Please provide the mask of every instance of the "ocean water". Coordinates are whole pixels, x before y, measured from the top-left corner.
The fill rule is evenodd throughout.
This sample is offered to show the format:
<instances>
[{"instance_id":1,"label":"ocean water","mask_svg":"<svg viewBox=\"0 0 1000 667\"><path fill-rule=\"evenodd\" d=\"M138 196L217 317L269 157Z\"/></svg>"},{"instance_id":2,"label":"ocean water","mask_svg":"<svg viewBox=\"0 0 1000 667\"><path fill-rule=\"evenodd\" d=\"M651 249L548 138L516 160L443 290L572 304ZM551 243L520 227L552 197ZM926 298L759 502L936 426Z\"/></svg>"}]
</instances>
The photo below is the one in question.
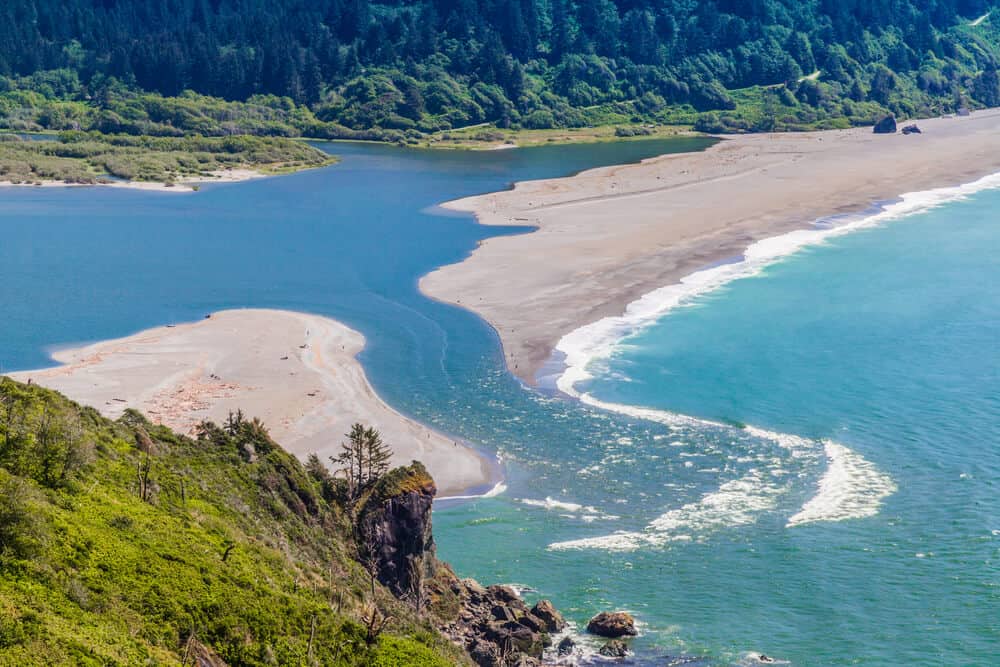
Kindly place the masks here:
<instances>
[{"instance_id":1,"label":"ocean water","mask_svg":"<svg viewBox=\"0 0 1000 667\"><path fill-rule=\"evenodd\" d=\"M81 188L0 190L0 363L6 371L44 365L52 346L119 336L153 325L195 319L221 307L262 306L304 310L340 318L369 338L362 360L375 387L393 406L504 459L505 491L484 499L438 502L434 525L440 553L462 575L519 585L528 597L550 597L579 628L595 612L615 607L632 611L641 623L634 664L667 665L667 656L691 656L704 665L752 664L759 653L797 665L994 665L1000 646L1000 264L1000 192L986 191L924 211L958 193L916 200L849 234L817 233L752 249L749 262L734 261L638 304L630 317L564 340L572 365L561 384L585 400L526 390L506 372L494 331L467 311L428 300L415 289L419 275L463 257L485 236L524 231L476 226L468 217L440 212L435 203L523 181L705 145L690 141L621 143L480 153L448 153L348 144L330 146L344 161L328 169L243 184L208 186L195 196Z\"/></svg>"}]
</instances>

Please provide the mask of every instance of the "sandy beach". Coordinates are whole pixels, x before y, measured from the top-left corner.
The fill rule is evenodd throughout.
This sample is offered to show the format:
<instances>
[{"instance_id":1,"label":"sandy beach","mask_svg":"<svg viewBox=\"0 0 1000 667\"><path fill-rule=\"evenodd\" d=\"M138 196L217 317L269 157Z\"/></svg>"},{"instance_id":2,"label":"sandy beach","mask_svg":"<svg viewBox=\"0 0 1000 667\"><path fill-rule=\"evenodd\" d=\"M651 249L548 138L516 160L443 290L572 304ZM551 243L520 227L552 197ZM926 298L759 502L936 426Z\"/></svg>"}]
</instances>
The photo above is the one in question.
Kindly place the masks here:
<instances>
[{"instance_id":1,"label":"sandy beach","mask_svg":"<svg viewBox=\"0 0 1000 667\"><path fill-rule=\"evenodd\" d=\"M198 186L209 183L231 183L266 177L264 173L248 169L217 170L206 176L193 176L180 179L172 185L162 183L146 181L112 181L92 184L82 183L71 183L60 181L44 181L40 183L12 183L8 181L0 181L0 187L109 187L161 192L184 193L190 193L196 191Z\"/></svg>"},{"instance_id":2,"label":"sandy beach","mask_svg":"<svg viewBox=\"0 0 1000 667\"><path fill-rule=\"evenodd\" d=\"M917 121L923 134L874 135L870 127L798 134L764 134L729 137L704 152L662 156L639 164L594 169L569 178L518 183L512 190L454 201L445 207L474 213L482 224L538 227L532 234L487 239L463 262L438 269L421 279L421 289L432 297L466 307L488 320L499 333L511 371L531 384L563 335L605 317L620 315L630 302L712 263L739 256L751 243L809 225L824 217L859 212L909 192L962 184L1000 171L1000 110L977 111L970 116Z\"/></svg>"},{"instance_id":3,"label":"sandy beach","mask_svg":"<svg viewBox=\"0 0 1000 667\"><path fill-rule=\"evenodd\" d=\"M395 464L406 464L415 459L423 462L436 480L440 496L455 495L496 482L492 463L476 452L391 410L373 391L356 356L364 347L363 335L331 319L308 314L271 310L228 310L194 323L154 328L125 338L59 351L52 357L63 365L47 369L14 373L12 377L56 389L77 402L94 406L107 416L116 419L127 407L138 409L152 420L188 434L203 418L221 422L230 412L241 408L246 415L262 418L277 442L301 459L316 451L323 461L338 451L344 435L355 421L375 426L395 451Z\"/></svg>"}]
</instances>

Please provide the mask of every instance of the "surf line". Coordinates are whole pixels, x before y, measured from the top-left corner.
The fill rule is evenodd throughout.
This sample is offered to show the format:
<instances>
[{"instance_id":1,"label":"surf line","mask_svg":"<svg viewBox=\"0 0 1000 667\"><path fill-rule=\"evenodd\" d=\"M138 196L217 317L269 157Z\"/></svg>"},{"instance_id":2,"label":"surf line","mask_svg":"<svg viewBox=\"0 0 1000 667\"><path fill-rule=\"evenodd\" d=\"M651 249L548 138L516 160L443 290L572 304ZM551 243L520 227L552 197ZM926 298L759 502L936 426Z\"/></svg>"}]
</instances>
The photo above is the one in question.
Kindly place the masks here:
<instances>
[{"instance_id":1,"label":"surf line","mask_svg":"<svg viewBox=\"0 0 1000 667\"><path fill-rule=\"evenodd\" d=\"M589 406L675 427L733 429L747 436L773 442L795 459L820 460L818 445L822 444L822 454L827 460L827 467L819 482L819 492L785 523L787 528L823 521L840 521L877 515L883 500L897 490L892 480L864 458L843 445L830 441L818 441L750 426L740 428L665 411L606 402L587 394L576 393L576 398ZM549 550L600 549L615 551L631 551L647 546L662 546L670 542L693 541L718 530L755 523L760 515L775 508L780 498L791 490L780 467L769 464L766 455L740 477L722 483L719 488L695 501L666 512L652 521L641 531L618 531L609 535L551 543Z\"/></svg>"},{"instance_id":2,"label":"surf line","mask_svg":"<svg viewBox=\"0 0 1000 667\"><path fill-rule=\"evenodd\" d=\"M744 252L741 261L714 266L685 276L679 283L659 288L630 303L622 316L605 318L564 335L554 350L563 356L564 369L555 382L560 391L594 407L670 425L732 427L668 412L605 402L577 390L576 386L592 377L587 367L595 360L610 357L622 340L643 330L672 310L735 280L757 275L767 267L807 247L818 245L833 237L914 215L986 190L1000 188L1000 174L993 174L964 185L907 193L873 214L855 216L839 226L817 225L753 243ZM828 440L816 441L747 426L746 433L769 440L800 457L820 444L827 466L818 483L818 492L787 520L787 528L815 522L861 518L876 515L883 500L897 490L892 479L860 455L841 444ZM604 537L555 543L549 548L637 548L640 544L661 543L670 538L664 529L678 527L696 519L707 527L724 525L723 517L727 515L730 523L747 523L753 515L774 507L779 490L776 486L760 477L760 470L752 470L742 478L724 483L717 491L653 521L644 532L620 533Z\"/></svg>"}]
</instances>

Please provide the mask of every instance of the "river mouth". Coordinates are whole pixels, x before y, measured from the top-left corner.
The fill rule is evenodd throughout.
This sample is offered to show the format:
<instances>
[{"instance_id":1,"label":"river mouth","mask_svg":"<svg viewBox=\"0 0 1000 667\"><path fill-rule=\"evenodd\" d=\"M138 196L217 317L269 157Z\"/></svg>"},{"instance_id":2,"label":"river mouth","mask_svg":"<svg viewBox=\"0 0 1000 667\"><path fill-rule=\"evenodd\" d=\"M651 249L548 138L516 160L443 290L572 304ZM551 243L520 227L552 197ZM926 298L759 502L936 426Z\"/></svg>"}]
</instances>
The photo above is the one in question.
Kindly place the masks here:
<instances>
[{"instance_id":1,"label":"river mouth","mask_svg":"<svg viewBox=\"0 0 1000 667\"><path fill-rule=\"evenodd\" d=\"M908 222L844 239L845 247L815 250L746 282L756 290L732 287L683 312L663 331L615 360L591 391L604 401L753 424L809 439L803 455L734 427L660 422L527 389L508 374L495 332L472 313L422 297L416 280L438 266L459 261L482 239L512 230L479 227L467 216L438 216L431 207L444 201L507 187L515 181L560 175L631 158L609 144L478 153L418 151L379 146L336 144L343 161L331 168L250 183L212 186L184 199L91 188L6 190L0 208L6 238L1 246L4 370L43 366L49 344L112 338L164 323L193 320L224 308L256 306L315 312L346 322L369 339L361 358L377 392L403 413L503 456L506 490L500 495L441 505L434 515L439 554L462 575L529 585L582 625L596 610L629 609L643 622L643 634L633 644L639 658L693 654L712 664L741 664L759 652L799 664L832 664L846 656L884 665L939 654L936 647L962 645L972 663L985 656L992 636L978 619L996 616L996 599L976 589L995 578L983 565L996 547L989 485L1000 469L987 447L997 416L995 374L996 237L987 220L998 205L987 192ZM832 439L861 454L898 487L874 515L835 522L787 523L817 494L830 457L821 442ZM685 507L660 523L673 538L627 550L549 548L555 543L646 531L649 524ZM939 626L931 629L918 605L929 589ZM727 484L730 494L701 502Z\"/></svg>"}]
</instances>

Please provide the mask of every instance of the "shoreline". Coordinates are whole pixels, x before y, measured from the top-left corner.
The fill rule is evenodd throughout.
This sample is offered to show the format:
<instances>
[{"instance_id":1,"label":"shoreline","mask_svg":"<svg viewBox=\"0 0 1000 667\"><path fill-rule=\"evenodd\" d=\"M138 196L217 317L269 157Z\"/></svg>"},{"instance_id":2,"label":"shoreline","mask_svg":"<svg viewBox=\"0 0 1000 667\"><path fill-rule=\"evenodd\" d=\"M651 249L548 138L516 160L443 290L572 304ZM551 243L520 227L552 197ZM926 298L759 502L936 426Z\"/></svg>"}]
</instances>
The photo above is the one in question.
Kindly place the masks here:
<instances>
[{"instance_id":1,"label":"shoreline","mask_svg":"<svg viewBox=\"0 0 1000 667\"><path fill-rule=\"evenodd\" d=\"M415 459L423 462L437 483L440 495L470 497L503 490L500 464L461 441L442 434L394 410L376 394L356 357L366 344L363 335L331 318L286 310L250 309L218 311L199 321L155 327L121 338L56 349L51 358L60 365L8 374L21 382L29 381L59 391L78 403L93 406L110 419L117 418L127 408L136 408L154 422L164 424L182 433L191 433L196 424L206 418L221 423L231 411L242 409L247 418L260 417L277 443L300 459L316 452L324 462L339 450L344 435L355 421L376 427L394 451L393 465L406 465Z\"/></svg>"},{"instance_id":2,"label":"shoreline","mask_svg":"<svg viewBox=\"0 0 1000 667\"><path fill-rule=\"evenodd\" d=\"M909 217L981 192L1000 189L1000 170L971 182L954 186L904 193L894 200L882 202L857 214L820 218L804 228L769 237L748 246L740 256L706 266L681 278L679 282L655 289L629 304L621 316L605 318L566 333L560 340L536 377L539 384L545 379L556 391L581 401L583 396L574 386L593 377L585 370L592 361L608 357L623 340L653 325L672 311L737 280L752 277L773 265L806 249L823 244L827 240Z\"/></svg>"},{"instance_id":3,"label":"shoreline","mask_svg":"<svg viewBox=\"0 0 1000 667\"><path fill-rule=\"evenodd\" d=\"M105 187L147 191L181 193L192 193L197 191L200 185L214 183L234 183L269 177L268 174L252 169L233 169L213 172L207 176L194 176L182 178L171 185L164 183L148 181L119 181L115 180L95 183L77 183L54 180L44 180L40 182L31 182L13 183L9 181L0 181L0 187Z\"/></svg>"},{"instance_id":4,"label":"shoreline","mask_svg":"<svg viewBox=\"0 0 1000 667\"><path fill-rule=\"evenodd\" d=\"M567 178L519 182L510 190L460 199L442 204L448 210L474 213L478 224L533 227L531 234L486 238L463 262L441 267L420 278L420 288L427 296L473 310L497 331L509 370L523 382L536 387L543 371L551 377L553 355L566 335L605 319L621 317L633 303L722 261L739 258L755 244L795 231L808 230L823 220L862 214L880 203L896 201L905 193L917 193L966 184L1000 171L1000 112L994 108L963 118L938 118L920 121L923 135L875 135L870 128L791 134L743 135L726 139L701 152L664 155L634 164L591 169Z\"/></svg>"}]
</instances>

